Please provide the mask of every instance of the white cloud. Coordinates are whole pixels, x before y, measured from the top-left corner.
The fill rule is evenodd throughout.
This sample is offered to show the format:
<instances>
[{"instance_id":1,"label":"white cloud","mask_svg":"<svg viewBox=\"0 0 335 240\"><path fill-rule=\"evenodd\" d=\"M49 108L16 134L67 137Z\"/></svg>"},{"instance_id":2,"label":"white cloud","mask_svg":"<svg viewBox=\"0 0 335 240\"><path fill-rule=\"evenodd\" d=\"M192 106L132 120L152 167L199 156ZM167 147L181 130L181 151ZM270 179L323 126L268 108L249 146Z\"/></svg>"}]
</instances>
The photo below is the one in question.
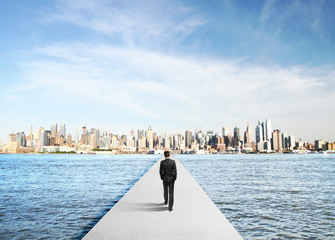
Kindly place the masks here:
<instances>
[{"instance_id":1,"label":"white cloud","mask_svg":"<svg viewBox=\"0 0 335 240\"><path fill-rule=\"evenodd\" d=\"M300 122L307 117L314 118L314 109L327 109L327 105L335 103L335 90L328 87L335 84L335 73L333 69L319 68L311 69L306 66L299 66L288 68L284 68L276 66L266 67L251 64L241 61L228 61L188 56L184 57L131 48L117 48L105 45L70 44L58 45L36 49L35 53L39 58L25 65L25 78L27 82L22 87L26 87L35 92L43 99L51 99L56 102L71 104L78 102L85 104L89 103L109 109L114 109L121 115L130 112L139 117L155 121L159 118L171 119L177 116L179 122L205 122L209 124L216 124L227 119L256 119L263 115L281 118L291 114L290 118Z\"/></svg>"},{"instance_id":2,"label":"white cloud","mask_svg":"<svg viewBox=\"0 0 335 240\"><path fill-rule=\"evenodd\" d=\"M150 45L156 43L169 43L169 41L179 41L207 22L200 17L191 14L193 9L186 6L169 4L163 1L142 1L138 2L134 1L86 1L84 2L76 0L69 1L67 0L58 0L56 6L57 12L50 14L43 14L48 21L64 22L96 31L107 35L113 39L118 40L131 46L145 45L150 42Z\"/></svg>"},{"instance_id":3,"label":"white cloud","mask_svg":"<svg viewBox=\"0 0 335 240\"><path fill-rule=\"evenodd\" d=\"M142 122L145 127L149 124L183 126L192 127L199 123L213 128L222 126L225 120L233 120L237 122L266 118L279 119L290 119L292 124L298 125L306 119L324 118L329 127L335 116L326 108L335 104L335 73L333 69L324 67L314 68L307 66L280 67L275 65L265 66L250 63L244 60L223 60L201 56L179 55L147 46L154 44L162 45L187 36L207 22L193 13L193 9L181 6L172 9L171 6L158 6L156 2L146 2L129 5L129 3L100 1L58 1L57 12L48 16L48 20L66 22L105 34L112 40L120 38L124 44L108 44L76 42L65 42L36 48L31 51L31 57L23 66L23 81L20 87L15 86L7 95L19 98L23 92L30 91L37 106L39 102L85 108L89 113L98 110L102 118L114 119L121 118L123 122ZM263 10L261 21L265 23L270 21L275 1L269 1ZM118 4L115 8L110 4ZM303 131L297 133L302 135Z\"/></svg>"}]
</instances>

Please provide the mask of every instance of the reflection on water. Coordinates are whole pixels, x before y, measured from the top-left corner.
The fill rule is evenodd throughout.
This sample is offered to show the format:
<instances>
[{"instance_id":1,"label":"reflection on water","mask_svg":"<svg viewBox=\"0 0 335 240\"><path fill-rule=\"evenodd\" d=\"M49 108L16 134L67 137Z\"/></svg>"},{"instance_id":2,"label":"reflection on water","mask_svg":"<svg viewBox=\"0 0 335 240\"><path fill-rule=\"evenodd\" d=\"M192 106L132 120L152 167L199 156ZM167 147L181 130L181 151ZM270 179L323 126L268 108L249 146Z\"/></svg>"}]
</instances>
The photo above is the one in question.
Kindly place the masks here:
<instances>
[{"instance_id":1,"label":"reflection on water","mask_svg":"<svg viewBox=\"0 0 335 240\"><path fill-rule=\"evenodd\" d=\"M227 218L235 227L244 239L335 239L335 155L295 155L277 154L274 155L179 155L179 159Z\"/></svg>"}]
</instances>

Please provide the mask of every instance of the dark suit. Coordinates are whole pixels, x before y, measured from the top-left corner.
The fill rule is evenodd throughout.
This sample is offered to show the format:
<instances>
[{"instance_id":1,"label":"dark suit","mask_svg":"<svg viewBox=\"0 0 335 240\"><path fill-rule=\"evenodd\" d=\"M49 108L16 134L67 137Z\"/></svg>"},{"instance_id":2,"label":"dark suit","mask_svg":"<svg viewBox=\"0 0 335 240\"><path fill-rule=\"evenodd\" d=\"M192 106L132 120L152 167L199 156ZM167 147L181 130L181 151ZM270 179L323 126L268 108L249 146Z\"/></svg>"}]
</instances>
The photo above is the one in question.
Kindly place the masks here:
<instances>
[{"instance_id":1,"label":"dark suit","mask_svg":"<svg viewBox=\"0 0 335 240\"><path fill-rule=\"evenodd\" d=\"M169 203L169 210L171 211L173 206L174 198L174 183L177 177L177 170L175 161L168 158L164 159L166 160L161 161L160 166L160 176L163 181L164 195L165 204Z\"/></svg>"}]
</instances>

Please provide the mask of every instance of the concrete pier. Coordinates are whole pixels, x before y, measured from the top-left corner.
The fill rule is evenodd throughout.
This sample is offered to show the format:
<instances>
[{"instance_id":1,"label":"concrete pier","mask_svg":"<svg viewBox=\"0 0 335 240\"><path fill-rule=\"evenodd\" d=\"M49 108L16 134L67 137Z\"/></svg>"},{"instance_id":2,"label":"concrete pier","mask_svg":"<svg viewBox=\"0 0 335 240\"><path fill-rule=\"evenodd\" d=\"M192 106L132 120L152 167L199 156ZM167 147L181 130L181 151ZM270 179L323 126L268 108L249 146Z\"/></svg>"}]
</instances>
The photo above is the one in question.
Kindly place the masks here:
<instances>
[{"instance_id":1,"label":"concrete pier","mask_svg":"<svg viewBox=\"0 0 335 240\"><path fill-rule=\"evenodd\" d=\"M220 240L227 239L243 239L212 201L179 161L172 156L171 158L176 160L178 175L175 184L175 195L173 211L169 212L167 207L164 203L162 182L159 175L159 165L161 159L150 168L147 172L120 200L87 234L83 239L86 240L97 240L110 239L114 240L125 239L166 240L164 239L172 240L184 239L201 240L208 239L212 240L216 239Z\"/></svg>"}]
</instances>

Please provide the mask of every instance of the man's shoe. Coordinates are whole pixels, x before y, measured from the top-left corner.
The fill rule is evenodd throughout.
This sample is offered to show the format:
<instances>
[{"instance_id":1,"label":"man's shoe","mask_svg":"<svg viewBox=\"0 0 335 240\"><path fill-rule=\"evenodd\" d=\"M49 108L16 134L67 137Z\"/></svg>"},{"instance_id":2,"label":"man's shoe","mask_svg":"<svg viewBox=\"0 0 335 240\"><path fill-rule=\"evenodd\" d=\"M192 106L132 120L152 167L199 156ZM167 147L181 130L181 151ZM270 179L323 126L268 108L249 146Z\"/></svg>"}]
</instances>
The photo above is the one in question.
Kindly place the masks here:
<instances>
[{"instance_id":1,"label":"man's shoe","mask_svg":"<svg viewBox=\"0 0 335 240\"><path fill-rule=\"evenodd\" d=\"M164 204L167 205L169 203L165 201Z\"/></svg>"},{"instance_id":2,"label":"man's shoe","mask_svg":"<svg viewBox=\"0 0 335 240\"><path fill-rule=\"evenodd\" d=\"M172 208L168 210L170 211L170 212L174 210Z\"/></svg>"}]
</instances>

